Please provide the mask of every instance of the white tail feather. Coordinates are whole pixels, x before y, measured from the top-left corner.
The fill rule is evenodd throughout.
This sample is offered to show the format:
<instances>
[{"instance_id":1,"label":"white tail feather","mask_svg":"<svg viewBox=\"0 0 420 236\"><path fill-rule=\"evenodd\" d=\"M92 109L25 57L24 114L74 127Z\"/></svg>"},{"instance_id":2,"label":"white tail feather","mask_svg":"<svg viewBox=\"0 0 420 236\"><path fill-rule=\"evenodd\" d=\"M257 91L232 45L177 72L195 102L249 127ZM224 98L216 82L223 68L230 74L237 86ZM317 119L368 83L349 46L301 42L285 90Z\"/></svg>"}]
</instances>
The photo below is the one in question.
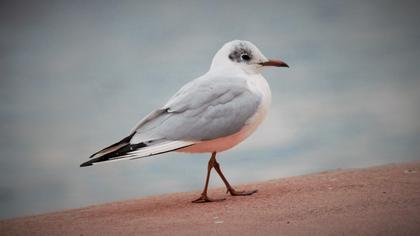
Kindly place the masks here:
<instances>
[{"instance_id":1,"label":"white tail feather","mask_svg":"<svg viewBox=\"0 0 420 236\"><path fill-rule=\"evenodd\" d=\"M115 157L106 161L93 163L94 164L96 165L102 163L108 162L112 162L124 160L132 160L157 154L171 151L179 149L185 147L189 146L195 143L196 142L188 141L165 141L152 146L145 147L135 151L130 152L125 155Z\"/></svg>"},{"instance_id":2,"label":"white tail feather","mask_svg":"<svg viewBox=\"0 0 420 236\"><path fill-rule=\"evenodd\" d=\"M157 154L174 150L188 146L189 146L195 143L191 141L167 141L169 142L160 143L154 146L151 146L127 153L127 157L131 160L147 156L149 156Z\"/></svg>"}]
</instances>

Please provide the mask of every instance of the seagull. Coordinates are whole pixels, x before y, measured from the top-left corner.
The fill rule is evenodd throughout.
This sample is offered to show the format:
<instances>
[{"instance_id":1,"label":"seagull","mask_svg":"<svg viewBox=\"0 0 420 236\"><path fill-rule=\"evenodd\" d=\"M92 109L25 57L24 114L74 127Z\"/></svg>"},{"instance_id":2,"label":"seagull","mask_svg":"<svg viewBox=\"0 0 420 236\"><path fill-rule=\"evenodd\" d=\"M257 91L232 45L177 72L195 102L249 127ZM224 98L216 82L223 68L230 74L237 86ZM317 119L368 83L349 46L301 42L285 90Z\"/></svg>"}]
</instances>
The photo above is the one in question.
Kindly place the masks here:
<instances>
[{"instance_id":1,"label":"seagull","mask_svg":"<svg viewBox=\"0 0 420 236\"><path fill-rule=\"evenodd\" d=\"M255 45L248 41L236 40L227 43L215 54L208 72L184 85L164 106L152 112L139 122L127 137L91 155L89 161L82 163L81 167L90 166L97 163L124 160L131 160L165 153L173 151L191 153L211 153L211 157L208 163L207 174L203 191L198 199L191 202L198 203L220 201L225 199L217 199L209 198L207 194L211 170L214 168L225 184L228 192L233 196L245 196L254 194L258 190L244 191L238 191L234 189L223 174L219 164L216 159L216 154L227 150L235 146L245 139L256 130L266 116L271 102L271 93L268 83L261 74L263 68L268 66L283 67L289 67L286 63L280 60L271 60L266 58Z\"/></svg>"}]
</instances>

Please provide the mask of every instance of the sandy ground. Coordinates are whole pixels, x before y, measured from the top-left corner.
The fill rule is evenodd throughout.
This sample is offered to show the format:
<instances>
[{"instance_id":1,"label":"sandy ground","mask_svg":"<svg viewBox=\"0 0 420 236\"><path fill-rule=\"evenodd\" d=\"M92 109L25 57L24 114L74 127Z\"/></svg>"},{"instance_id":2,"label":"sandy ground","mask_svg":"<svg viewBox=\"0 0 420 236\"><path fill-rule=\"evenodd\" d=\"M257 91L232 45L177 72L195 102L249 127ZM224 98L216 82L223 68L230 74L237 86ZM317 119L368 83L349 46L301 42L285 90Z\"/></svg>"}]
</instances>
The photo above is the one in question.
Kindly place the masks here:
<instances>
[{"instance_id":1,"label":"sandy ground","mask_svg":"<svg viewBox=\"0 0 420 236\"><path fill-rule=\"evenodd\" d=\"M181 193L150 197L134 200L107 204L47 214L0 221L0 235L148 235L316 235L420 235L420 162L396 164L364 169L340 170L274 180L266 182L239 186L238 189L251 189L258 188L259 192L249 197L233 197L225 195L224 189L211 189L210 196L228 198L223 202L196 204L189 202L198 196L200 192Z\"/></svg>"}]
</instances>

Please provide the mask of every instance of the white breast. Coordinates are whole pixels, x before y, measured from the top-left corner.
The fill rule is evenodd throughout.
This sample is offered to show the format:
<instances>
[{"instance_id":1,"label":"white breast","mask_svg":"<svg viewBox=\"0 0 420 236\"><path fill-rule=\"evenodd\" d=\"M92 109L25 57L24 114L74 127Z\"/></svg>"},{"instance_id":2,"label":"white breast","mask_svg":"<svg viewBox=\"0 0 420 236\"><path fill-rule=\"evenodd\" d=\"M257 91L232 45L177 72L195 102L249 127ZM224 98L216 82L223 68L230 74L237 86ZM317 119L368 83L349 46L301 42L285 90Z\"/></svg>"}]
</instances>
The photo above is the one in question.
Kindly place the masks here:
<instances>
[{"instance_id":1,"label":"white breast","mask_svg":"<svg viewBox=\"0 0 420 236\"><path fill-rule=\"evenodd\" d=\"M247 83L250 90L259 96L261 96L261 103L258 108L255 114L248 120L243 128L239 132L232 135L208 141L204 141L196 144L192 146L178 150L178 151L183 152L199 153L206 152L221 152L229 149L233 147L238 144L245 139L256 130L256 129L266 116L271 102L271 92L268 83L261 74L249 76Z\"/></svg>"}]
</instances>

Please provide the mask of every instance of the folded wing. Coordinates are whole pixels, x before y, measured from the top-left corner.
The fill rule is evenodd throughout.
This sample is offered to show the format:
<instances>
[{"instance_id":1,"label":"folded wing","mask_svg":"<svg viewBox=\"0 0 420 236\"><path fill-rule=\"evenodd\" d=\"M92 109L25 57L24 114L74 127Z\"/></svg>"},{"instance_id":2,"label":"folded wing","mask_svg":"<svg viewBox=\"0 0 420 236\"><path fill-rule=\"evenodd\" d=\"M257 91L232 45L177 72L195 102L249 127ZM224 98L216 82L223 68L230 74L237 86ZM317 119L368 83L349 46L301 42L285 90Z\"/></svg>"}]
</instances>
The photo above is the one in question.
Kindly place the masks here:
<instances>
[{"instance_id":1,"label":"folded wing","mask_svg":"<svg viewBox=\"0 0 420 236\"><path fill-rule=\"evenodd\" d=\"M245 79L240 77L222 77L212 78L208 76L204 76L190 82L180 89L168 102L165 106L151 113L137 125L130 135L118 142L100 151L93 155L91 160L81 165L86 166L98 162L126 159L134 159L154 155L179 149L185 147L193 145L202 141L210 140L234 134L238 132L256 112L261 101L261 97L249 90Z\"/></svg>"}]
</instances>

